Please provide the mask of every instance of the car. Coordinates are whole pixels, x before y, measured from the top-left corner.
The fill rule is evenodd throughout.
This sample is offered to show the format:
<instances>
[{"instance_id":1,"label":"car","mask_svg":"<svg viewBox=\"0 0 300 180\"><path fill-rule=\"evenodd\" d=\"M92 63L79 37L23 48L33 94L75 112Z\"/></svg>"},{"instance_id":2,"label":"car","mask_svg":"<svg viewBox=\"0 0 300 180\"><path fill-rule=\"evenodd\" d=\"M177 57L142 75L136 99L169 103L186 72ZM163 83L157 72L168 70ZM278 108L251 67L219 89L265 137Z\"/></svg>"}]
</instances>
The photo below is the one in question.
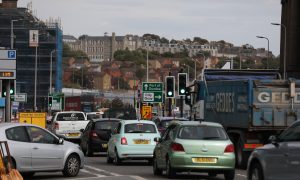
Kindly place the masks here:
<instances>
[{"instance_id":1,"label":"car","mask_svg":"<svg viewBox=\"0 0 300 180\"><path fill-rule=\"evenodd\" d=\"M278 136L270 136L269 141L271 142L261 147L255 149L251 154L248 161L247 170L247 174L248 180L272 180L279 179L298 180L300 176L300 120L297 120L292 124Z\"/></svg>"},{"instance_id":2,"label":"car","mask_svg":"<svg viewBox=\"0 0 300 180\"><path fill-rule=\"evenodd\" d=\"M100 119L96 119L90 120L90 121L84 130L82 130L82 134L80 142L80 147L81 145L82 150L86 156L93 156L94 151L95 152L106 152L107 150L107 144L109 139L111 135L112 130L116 128L121 119L109 118L104 118Z\"/></svg>"},{"instance_id":3,"label":"car","mask_svg":"<svg viewBox=\"0 0 300 180\"><path fill-rule=\"evenodd\" d=\"M97 119L103 118L102 117L104 113L102 112L87 112L86 115L88 120Z\"/></svg>"},{"instance_id":4,"label":"car","mask_svg":"<svg viewBox=\"0 0 300 180\"><path fill-rule=\"evenodd\" d=\"M85 129L85 128L89 121L88 121L84 112L78 111L63 111L61 112L56 112L53 116L51 121L48 127L52 132L58 136L63 138L66 140L75 142L79 142L81 135L80 129Z\"/></svg>"},{"instance_id":5,"label":"car","mask_svg":"<svg viewBox=\"0 0 300 180\"><path fill-rule=\"evenodd\" d=\"M152 163L153 157L153 151L156 143L153 139L160 137L158 130L154 122L147 120L123 120L118 123L117 127L112 133L112 135L108 143L107 158L107 163L112 163L113 161L116 165L120 165L124 160L129 159L138 159L136 160L145 159L150 163Z\"/></svg>"},{"instance_id":6,"label":"car","mask_svg":"<svg viewBox=\"0 0 300 180\"><path fill-rule=\"evenodd\" d=\"M61 138L59 138L49 131L45 129L38 126L29 124L21 123L0 123L0 141L7 141L12 159L14 167L25 176L32 176L36 172L43 172L62 171L63 175L71 177L77 176L80 169L84 167L84 156L79 146L70 142L65 141Z\"/></svg>"},{"instance_id":7,"label":"car","mask_svg":"<svg viewBox=\"0 0 300 180\"><path fill-rule=\"evenodd\" d=\"M161 175L165 169L168 178L173 178L177 172L207 172L211 176L215 176L218 174L224 174L226 180L230 180L234 179L235 173L235 162L234 147L233 145L221 124L208 122L192 121L173 121L168 127L163 137L154 139L157 143L157 144L154 150L153 159L153 171L154 175Z\"/></svg>"},{"instance_id":8,"label":"car","mask_svg":"<svg viewBox=\"0 0 300 180\"><path fill-rule=\"evenodd\" d=\"M163 135L169 124L173 121L187 121L189 120L185 118L173 117L165 117L157 116L153 118L152 121L154 121L156 125L157 126L159 131L161 134L162 135Z\"/></svg>"}]
</instances>

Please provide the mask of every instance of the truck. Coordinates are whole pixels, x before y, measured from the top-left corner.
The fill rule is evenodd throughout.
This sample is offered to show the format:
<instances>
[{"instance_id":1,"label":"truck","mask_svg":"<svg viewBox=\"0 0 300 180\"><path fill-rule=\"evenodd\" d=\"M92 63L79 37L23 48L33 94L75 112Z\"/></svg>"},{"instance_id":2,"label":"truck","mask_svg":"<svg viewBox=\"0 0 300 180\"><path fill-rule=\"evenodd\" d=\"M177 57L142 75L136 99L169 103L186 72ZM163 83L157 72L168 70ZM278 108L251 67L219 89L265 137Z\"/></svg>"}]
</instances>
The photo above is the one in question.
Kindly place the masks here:
<instances>
[{"instance_id":1,"label":"truck","mask_svg":"<svg viewBox=\"0 0 300 180\"><path fill-rule=\"evenodd\" d=\"M263 71L247 70L243 71L239 70L204 70L202 80L195 81L186 92L190 92L190 97L187 102L191 107L193 116L196 120L205 121L217 122L223 125L227 132L235 147L236 163L239 168L246 168L248 158L251 152L256 148L268 142L269 135L275 135L279 133L300 117L300 80L292 79L283 80L278 72L270 70Z\"/></svg>"}]
</instances>

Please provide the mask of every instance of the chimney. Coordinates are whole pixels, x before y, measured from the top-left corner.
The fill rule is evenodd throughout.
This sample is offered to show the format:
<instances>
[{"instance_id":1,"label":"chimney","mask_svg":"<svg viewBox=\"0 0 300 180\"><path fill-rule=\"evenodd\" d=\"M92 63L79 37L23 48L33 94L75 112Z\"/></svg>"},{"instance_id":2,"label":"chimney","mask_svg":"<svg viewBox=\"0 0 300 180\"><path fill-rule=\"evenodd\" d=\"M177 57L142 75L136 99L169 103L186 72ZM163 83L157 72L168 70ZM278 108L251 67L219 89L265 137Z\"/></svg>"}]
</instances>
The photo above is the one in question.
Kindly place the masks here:
<instances>
[{"instance_id":1,"label":"chimney","mask_svg":"<svg viewBox=\"0 0 300 180\"><path fill-rule=\"evenodd\" d=\"M0 6L2 8L7 8L5 9L13 8L17 8L17 1L19 0L2 0L2 6Z\"/></svg>"}]
</instances>

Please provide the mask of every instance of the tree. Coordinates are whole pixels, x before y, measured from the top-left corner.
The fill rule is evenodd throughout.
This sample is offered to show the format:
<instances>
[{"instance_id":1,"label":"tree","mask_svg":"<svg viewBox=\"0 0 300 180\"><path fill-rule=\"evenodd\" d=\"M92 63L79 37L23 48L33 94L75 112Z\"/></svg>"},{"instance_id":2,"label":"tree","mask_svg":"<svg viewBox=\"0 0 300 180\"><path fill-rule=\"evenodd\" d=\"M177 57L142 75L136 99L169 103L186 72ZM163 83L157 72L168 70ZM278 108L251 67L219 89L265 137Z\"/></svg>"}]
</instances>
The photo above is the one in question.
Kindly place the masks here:
<instances>
[{"instance_id":1,"label":"tree","mask_svg":"<svg viewBox=\"0 0 300 180\"><path fill-rule=\"evenodd\" d=\"M113 99L111 103L112 105L112 109L119 109L123 107L123 103L121 99L118 97L117 97Z\"/></svg>"},{"instance_id":2,"label":"tree","mask_svg":"<svg viewBox=\"0 0 300 180\"><path fill-rule=\"evenodd\" d=\"M208 40L200 38L201 37L194 37L193 42L196 42L202 45L209 43Z\"/></svg>"},{"instance_id":3,"label":"tree","mask_svg":"<svg viewBox=\"0 0 300 180\"><path fill-rule=\"evenodd\" d=\"M145 75L145 70L140 68L137 68L136 75L137 79L138 78L141 82L144 77Z\"/></svg>"},{"instance_id":4,"label":"tree","mask_svg":"<svg viewBox=\"0 0 300 180\"><path fill-rule=\"evenodd\" d=\"M163 36L160 40L161 44L162 43L168 44L169 42L169 40L164 37Z\"/></svg>"}]
</instances>

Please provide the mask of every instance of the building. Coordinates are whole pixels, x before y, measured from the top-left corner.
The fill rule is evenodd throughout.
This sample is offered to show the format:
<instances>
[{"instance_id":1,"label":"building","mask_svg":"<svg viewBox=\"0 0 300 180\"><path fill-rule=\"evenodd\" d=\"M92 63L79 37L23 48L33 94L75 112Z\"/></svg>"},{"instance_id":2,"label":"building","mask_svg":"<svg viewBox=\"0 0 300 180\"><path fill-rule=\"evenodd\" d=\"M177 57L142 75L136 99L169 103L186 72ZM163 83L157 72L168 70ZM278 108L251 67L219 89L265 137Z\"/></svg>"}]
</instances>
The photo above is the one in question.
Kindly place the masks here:
<instances>
[{"instance_id":1,"label":"building","mask_svg":"<svg viewBox=\"0 0 300 180\"><path fill-rule=\"evenodd\" d=\"M80 50L84 52L88 55L89 58L91 63L100 63L100 62L113 60L113 55L116 50L123 50L127 49L131 51L135 50L141 47L142 45L142 39L139 37L134 35L116 36L115 33L112 33L112 36L108 36L106 32L104 36L92 36L84 35L80 36L77 40L74 36L66 35L64 35L63 39L64 43L68 44L72 50Z\"/></svg>"},{"instance_id":2,"label":"building","mask_svg":"<svg viewBox=\"0 0 300 180\"><path fill-rule=\"evenodd\" d=\"M62 41L62 31L58 21L52 20L45 22L42 21L33 15L31 10L27 8L17 8L17 0L2 0L0 7L0 47L7 49L11 49L11 31L14 35L13 44L13 48L17 50L16 89L16 93L27 93L27 103L20 103L19 110L47 110L48 104L48 96L50 87L50 83L56 92L62 91L62 71L61 67L62 61L62 50L63 46ZM29 47L29 34L30 30L39 30L39 40L38 47ZM50 82L50 65L52 59L52 82ZM36 90L36 99L35 96L35 71L37 71ZM37 68L35 68L35 62L37 62ZM34 102L36 102L36 107L34 107Z\"/></svg>"}]
</instances>

